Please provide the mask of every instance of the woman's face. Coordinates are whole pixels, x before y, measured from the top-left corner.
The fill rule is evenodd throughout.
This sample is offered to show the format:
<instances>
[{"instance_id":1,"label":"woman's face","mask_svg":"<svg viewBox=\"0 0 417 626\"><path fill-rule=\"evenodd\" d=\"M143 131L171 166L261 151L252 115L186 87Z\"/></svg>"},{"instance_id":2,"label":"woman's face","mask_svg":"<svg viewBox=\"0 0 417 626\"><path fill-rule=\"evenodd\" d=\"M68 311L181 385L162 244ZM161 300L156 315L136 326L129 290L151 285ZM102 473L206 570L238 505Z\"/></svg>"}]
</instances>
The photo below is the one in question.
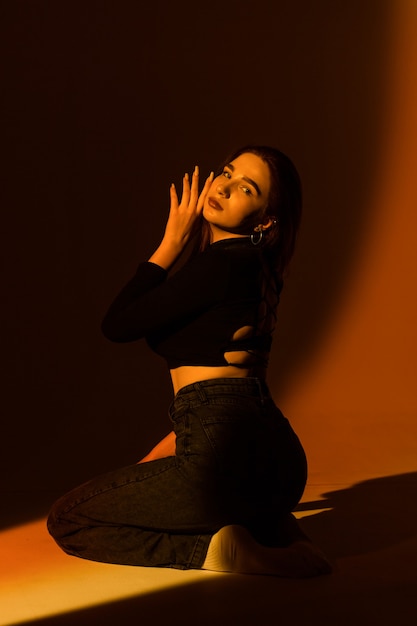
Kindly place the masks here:
<instances>
[{"instance_id":1,"label":"woman's face","mask_svg":"<svg viewBox=\"0 0 417 626\"><path fill-rule=\"evenodd\" d=\"M267 206L270 188L270 173L268 165L257 155L250 153L243 153L226 166L220 174L213 181L204 202L203 216L210 225L214 241L223 238L251 233L258 224L270 225L271 221L263 215Z\"/></svg>"}]
</instances>

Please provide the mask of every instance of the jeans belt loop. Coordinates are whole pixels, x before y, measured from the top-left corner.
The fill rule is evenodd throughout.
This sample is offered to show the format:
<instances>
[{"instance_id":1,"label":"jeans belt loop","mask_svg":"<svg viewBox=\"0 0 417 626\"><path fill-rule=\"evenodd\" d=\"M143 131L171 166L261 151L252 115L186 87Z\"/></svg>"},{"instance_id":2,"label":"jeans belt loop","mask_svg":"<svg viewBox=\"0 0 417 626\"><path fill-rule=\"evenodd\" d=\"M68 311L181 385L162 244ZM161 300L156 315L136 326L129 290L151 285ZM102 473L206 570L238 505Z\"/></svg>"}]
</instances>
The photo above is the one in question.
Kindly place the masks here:
<instances>
[{"instance_id":1,"label":"jeans belt loop","mask_svg":"<svg viewBox=\"0 0 417 626\"><path fill-rule=\"evenodd\" d=\"M258 378L256 378L256 382L258 387L261 404L264 405L265 403L266 396L263 388L262 381Z\"/></svg>"},{"instance_id":2,"label":"jeans belt loop","mask_svg":"<svg viewBox=\"0 0 417 626\"><path fill-rule=\"evenodd\" d=\"M207 404L208 402L207 394L205 393L203 385L201 385L199 381L194 384L194 388L197 393L199 397L199 399L202 403Z\"/></svg>"}]
</instances>

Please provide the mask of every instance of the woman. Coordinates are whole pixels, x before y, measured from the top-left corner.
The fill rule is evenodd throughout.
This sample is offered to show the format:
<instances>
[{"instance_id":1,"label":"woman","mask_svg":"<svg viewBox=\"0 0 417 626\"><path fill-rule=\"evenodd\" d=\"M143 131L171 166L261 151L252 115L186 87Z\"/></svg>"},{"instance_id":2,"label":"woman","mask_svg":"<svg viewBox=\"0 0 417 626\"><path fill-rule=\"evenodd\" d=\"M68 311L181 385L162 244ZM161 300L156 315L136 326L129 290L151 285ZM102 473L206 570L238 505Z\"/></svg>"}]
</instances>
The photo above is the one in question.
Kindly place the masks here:
<instances>
[{"instance_id":1,"label":"woman","mask_svg":"<svg viewBox=\"0 0 417 626\"><path fill-rule=\"evenodd\" d=\"M306 460L300 441L269 395L265 377L283 274L293 252L301 210L301 193L298 175L291 161L280 151L264 146L247 146L229 157L215 178L212 172L199 195L197 166L192 176L184 175L181 202L173 184L170 189L171 207L162 242L147 262L140 263L136 274L113 302L102 324L105 337L121 343L145 337L151 348L166 359L170 369L175 397L169 411L174 430L137 464L103 475L70 492L55 504L48 519L49 531L65 552L83 558L119 564L200 569L297 577L313 576L331 571L323 554L303 535L291 513L302 495L306 480ZM167 275L195 234L197 238L196 250L178 272Z\"/></svg>"}]
</instances>

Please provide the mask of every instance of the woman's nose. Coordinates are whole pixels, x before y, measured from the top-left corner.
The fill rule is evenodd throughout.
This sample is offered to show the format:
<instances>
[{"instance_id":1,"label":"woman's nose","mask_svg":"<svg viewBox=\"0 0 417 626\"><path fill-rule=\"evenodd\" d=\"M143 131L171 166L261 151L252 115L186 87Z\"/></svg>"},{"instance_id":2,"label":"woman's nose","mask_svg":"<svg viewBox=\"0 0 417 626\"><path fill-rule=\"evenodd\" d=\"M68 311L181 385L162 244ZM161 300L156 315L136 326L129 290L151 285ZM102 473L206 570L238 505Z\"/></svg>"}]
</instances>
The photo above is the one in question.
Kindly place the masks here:
<instances>
[{"instance_id":1,"label":"woman's nose","mask_svg":"<svg viewBox=\"0 0 417 626\"><path fill-rule=\"evenodd\" d=\"M222 182L218 184L217 189L217 193L222 196L227 197L229 197L230 193L230 189L228 184L223 182Z\"/></svg>"}]
</instances>

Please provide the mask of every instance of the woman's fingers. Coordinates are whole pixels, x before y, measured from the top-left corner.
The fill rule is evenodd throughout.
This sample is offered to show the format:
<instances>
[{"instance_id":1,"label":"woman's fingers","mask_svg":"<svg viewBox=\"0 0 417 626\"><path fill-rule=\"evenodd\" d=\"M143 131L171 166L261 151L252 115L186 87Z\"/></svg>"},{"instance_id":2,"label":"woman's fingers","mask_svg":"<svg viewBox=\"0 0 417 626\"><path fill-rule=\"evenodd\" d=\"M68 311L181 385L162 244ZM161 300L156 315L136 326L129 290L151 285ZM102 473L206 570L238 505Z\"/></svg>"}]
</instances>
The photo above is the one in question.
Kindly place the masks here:
<instances>
[{"instance_id":1,"label":"woman's fingers","mask_svg":"<svg viewBox=\"0 0 417 626\"><path fill-rule=\"evenodd\" d=\"M170 187L170 199L171 203L169 215L165 231L165 236L167 241L172 242L183 247L195 230L203 208L204 201L213 179L214 175L212 172L206 180L202 191L199 195L199 169L197 165L194 169L191 180L187 172L183 178L183 183L181 201L179 201L178 195L174 182Z\"/></svg>"},{"instance_id":2,"label":"woman's fingers","mask_svg":"<svg viewBox=\"0 0 417 626\"><path fill-rule=\"evenodd\" d=\"M184 209L190 209L192 210L196 207L198 199L199 172L198 166L196 166L193 172L190 185L190 178L188 173L185 174L183 178L183 190L180 207Z\"/></svg>"},{"instance_id":3,"label":"woman's fingers","mask_svg":"<svg viewBox=\"0 0 417 626\"><path fill-rule=\"evenodd\" d=\"M194 171L192 177L192 181L190 199L190 205L194 208L197 204L198 198L199 176L199 170L198 166L195 166Z\"/></svg>"},{"instance_id":4,"label":"woman's fingers","mask_svg":"<svg viewBox=\"0 0 417 626\"><path fill-rule=\"evenodd\" d=\"M214 172L211 172L205 183L201 193L199 193L199 167L195 166L190 183L190 177L188 173L185 174L183 178L183 186L181 200L179 204L174 184L171 188L171 204L180 210L190 211L193 212L200 213L203 207L204 201L214 177Z\"/></svg>"},{"instance_id":5,"label":"woman's fingers","mask_svg":"<svg viewBox=\"0 0 417 626\"><path fill-rule=\"evenodd\" d=\"M214 172L212 171L207 179L206 178L205 184L198 198L197 207L197 212L201 212L203 208L205 197L206 197L212 182L214 178Z\"/></svg>"},{"instance_id":6,"label":"woman's fingers","mask_svg":"<svg viewBox=\"0 0 417 626\"><path fill-rule=\"evenodd\" d=\"M186 173L183 178L183 188L181 202L179 207L184 208L188 206L190 201L190 193L191 195L190 186L189 175L190 174Z\"/></svg>"},{"instance_id":7,"label":"woman's fingers","mask_svg":"<svg viewBox=\"0 0 417 626\"><path fill-rule=\"evenodd\" d=\"M170 187L170 195L171 209L175 209L174 210L178 208L178 197L175 185L173 182Z\"/></svg>"}]
</instances>

